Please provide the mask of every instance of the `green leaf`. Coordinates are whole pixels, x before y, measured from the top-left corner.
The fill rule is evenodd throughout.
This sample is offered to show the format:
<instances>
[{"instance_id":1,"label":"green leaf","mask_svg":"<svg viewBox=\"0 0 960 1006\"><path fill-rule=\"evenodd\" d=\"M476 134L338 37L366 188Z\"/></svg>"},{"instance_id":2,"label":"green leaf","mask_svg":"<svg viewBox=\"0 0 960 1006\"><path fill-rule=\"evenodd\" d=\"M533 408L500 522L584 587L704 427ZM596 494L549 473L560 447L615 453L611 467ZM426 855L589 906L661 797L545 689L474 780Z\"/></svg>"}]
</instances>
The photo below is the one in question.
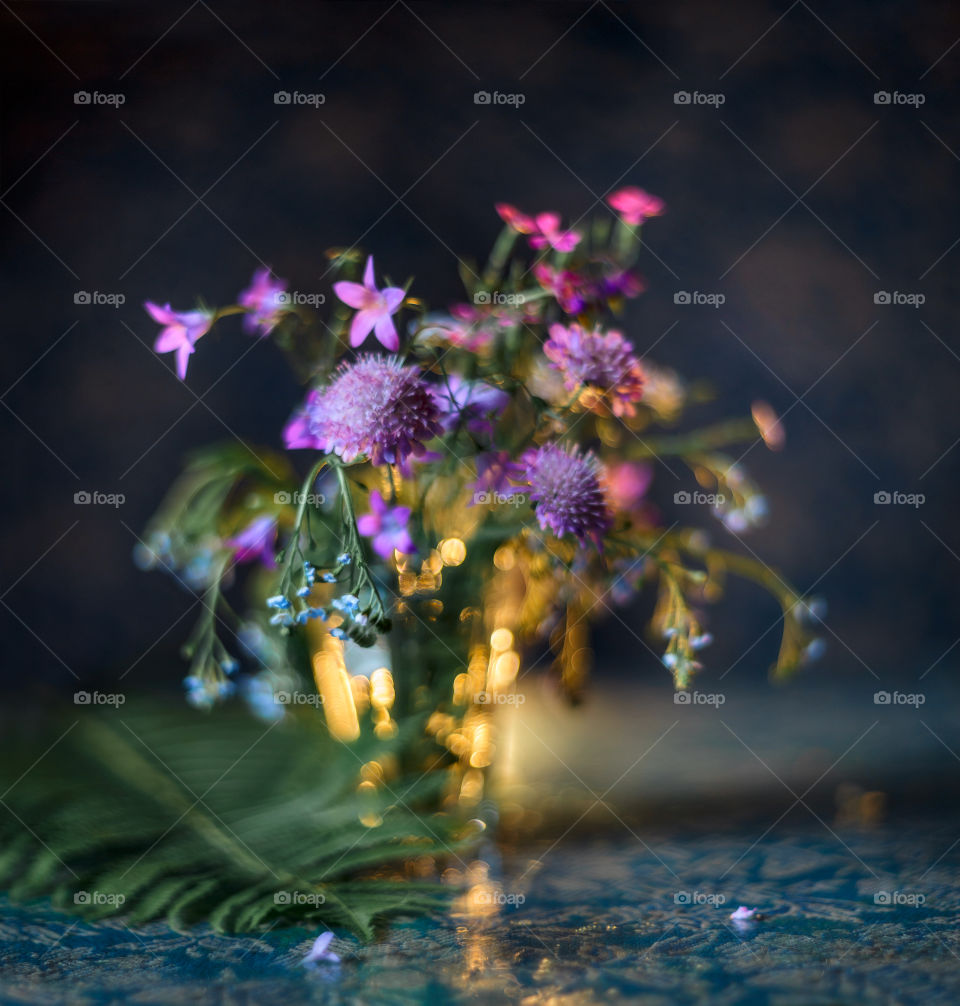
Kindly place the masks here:
<instances>
[{"instance_id":1,"label":"green leaf","mask_svg":"<svg viewBox=\"0 0 960 1006\"><path fill-rule=\"evenodd\" d=\"M449 888L433 883L400 880L403 862L422 855L457 856L464 822L436 811L446 775L441 771L393 779L374 796L356 793L361 764L402 752L423 730L422 722L405 721L397 737L385 742L368 735L349 746L333 740L314 715L265 726L239 709L220 709L202 717L193 711L130 703L112 712L86 711L80 727L65 734L61 722L19 738L7 734L0 756L0 791L10 788L0 812L0 882L14 898L48 896L59 906L91 918L120 914L136 924L163 918L178 931L201 921L226 932L252 932L278 920L343 926L371 939L378 921L393 915L435 911L449 901ZM84 904L74 904L75 893L88 893Z\"/></svg>"}]
</instances>

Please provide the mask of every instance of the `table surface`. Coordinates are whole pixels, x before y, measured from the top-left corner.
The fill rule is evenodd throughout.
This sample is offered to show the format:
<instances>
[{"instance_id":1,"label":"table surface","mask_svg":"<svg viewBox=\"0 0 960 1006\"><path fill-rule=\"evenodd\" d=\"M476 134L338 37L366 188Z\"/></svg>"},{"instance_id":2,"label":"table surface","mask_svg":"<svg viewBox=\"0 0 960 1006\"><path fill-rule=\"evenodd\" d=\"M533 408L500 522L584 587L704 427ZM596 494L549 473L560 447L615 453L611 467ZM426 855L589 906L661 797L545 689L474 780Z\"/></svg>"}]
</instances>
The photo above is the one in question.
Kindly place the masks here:
<instances>
[{"instance_id":1,"label":"table surface","mask_svg":"<svg viewBox=\"0 0 960 1006\"><path fill-rule=\"evenodd\" d=\"M332 944L343 962L309 971L299 963L316 933L280 927L255 938L219 936L205 930L184 936L157 925L130 930L119 920L88 925L39 906L3 906L0 928L0 1002L262 1003L369 1002L680 1003L960 1003L960 947L957 822L938 818L838 829L803 817L758 839L773 820L720 833L599 835L505 851L492 846L480 852L491 870L448 915L393 924L380 941L366 946L341 933ZM738 903L763 908L765 920L740 927L728 917ZM874 896L883 891L896 903L878 904Z\"/></svg>"}]
</instances>

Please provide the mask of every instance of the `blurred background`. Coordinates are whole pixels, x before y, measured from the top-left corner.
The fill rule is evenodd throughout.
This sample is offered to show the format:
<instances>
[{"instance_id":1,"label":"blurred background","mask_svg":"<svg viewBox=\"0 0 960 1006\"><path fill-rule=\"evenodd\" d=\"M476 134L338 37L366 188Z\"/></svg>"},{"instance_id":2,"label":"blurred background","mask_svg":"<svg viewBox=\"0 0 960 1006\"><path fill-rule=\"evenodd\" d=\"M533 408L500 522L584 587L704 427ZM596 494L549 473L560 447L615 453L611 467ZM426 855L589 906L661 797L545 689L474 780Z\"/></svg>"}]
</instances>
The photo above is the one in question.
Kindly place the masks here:
<instances>
[{"instance_id":1,"label":"blurred background","mask_svg":"<svg viewBox=\"0 0 960 1006\"><path fill-rule=\"evenodd\" d=\"M484 256L499 228L494 201L581 218L621 184L637 184L665 198L669 212L646 227L648 294L631 304L623 326L642 355L713 385L718 395L687 423L747 413L754 399L766 399L784 416L788 448L778 455L752 448L743 461L767 492L772 519L746 543L798 586L828 598L827 655L796 688L828 697L842 680L855 683L867 724L878 687L946 695L957 660L960 539L955 520L960 418L955 407L960 345L951 323L960 250L956 82L960 65L960 10L948 3L848 3L839 8L745 0L732 9L706 2L489 4L395 3L8 3L1 9L4 88L0 126L4 329L1 420L8 468L0 533L5 685L74 690L75 678L178 687L184 669L177 653L196 612L194 600L165 576L137 572L130 557L138 536L190 447L233 437L274 445L300 391L277 352L225 322L193 359L187 385L149 348L157 331L140 306L148 298L182 307L230 302L262 263L300 290L329 294L324 249L359 242L394 279L416 276L415 292L437 307L461 297L453 256ZM707 690L761 689L777 644L777 606L751 586L734 585L710 619L715 639L700 686ZM640 604L597 626L597 681L647 683L671 703L669 676L634 639L648 613ZM654 495L669 510L675 490L693 486L660 467ZM82 490L124 494L121 507L74 505ZM922 506L874 504L882 491L924 495ZM688 515L735 549L742 547L704 512ZM275 104L275 92L323 95L322 104ZM681 292L723 295L722 306L677 303ZM522 103L476 104L478 91L522 96Z\"/></svg>"}]
</instances>

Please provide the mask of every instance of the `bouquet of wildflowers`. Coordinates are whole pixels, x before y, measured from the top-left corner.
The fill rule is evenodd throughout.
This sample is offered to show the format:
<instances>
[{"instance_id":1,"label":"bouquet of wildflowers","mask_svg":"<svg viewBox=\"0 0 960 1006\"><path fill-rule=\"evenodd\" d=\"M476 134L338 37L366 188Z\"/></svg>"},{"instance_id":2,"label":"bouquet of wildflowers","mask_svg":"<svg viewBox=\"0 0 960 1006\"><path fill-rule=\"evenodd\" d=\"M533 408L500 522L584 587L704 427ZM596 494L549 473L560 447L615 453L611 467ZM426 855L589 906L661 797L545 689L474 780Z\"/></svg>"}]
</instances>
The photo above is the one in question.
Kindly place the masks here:
<instances>
[{"instance_id":1,"label":"bouquet of wildflowers","mask_svg":"<svg viewBox=\"0 0 960 1006\"><path fill-rule=\"evenodd\" d=\"M180 311L147 302L146 309L161 326L156 352L173 354L181 379L205 335L226 317L239 314L248 337L273 339L309 386L272 449L236 445L199 452L172 488L137 555L142 566L163 566L204 595L204 614L188 644L188 700L203 709L237 692L263 717L280 718L313 695L335 737L350 742L366 731L388 739L408 720L417 724L403 748L412 764L456 768L457 797L475 803L493 751L492 708L513 695L533 647L551 648L559 681L571 698L581 694L589 664L588 623L651 584L657 597L648 639L679 689L687 687L711 638L704 624L706 606L719 597L727 573L748 576L775 594L783 609L783 635L773 673L783 676L816 653L817 604L801 597L771 569L662 513L649 498L656 460L670 457L689 469L689 485L670 485L675 502L705 500L720 521L716 536L732 542L767 516L764 498L728 449L762 439L775 450L784 437L770 406L756 402L751 417L690 430L679 425L697 397L676 373L641 358L617 317L645 288L636 266L644 223L665 211L661 199L630 186L608 197L612 213L567 228L555 212L527 215L509 204L495 207L504 225L486 263L458 262L467 297L443 311L429 311L410 280L396 286L356 247L328 251L332 311L322 319L265 268L231 306Z\"/></svg>"}]
</instances>

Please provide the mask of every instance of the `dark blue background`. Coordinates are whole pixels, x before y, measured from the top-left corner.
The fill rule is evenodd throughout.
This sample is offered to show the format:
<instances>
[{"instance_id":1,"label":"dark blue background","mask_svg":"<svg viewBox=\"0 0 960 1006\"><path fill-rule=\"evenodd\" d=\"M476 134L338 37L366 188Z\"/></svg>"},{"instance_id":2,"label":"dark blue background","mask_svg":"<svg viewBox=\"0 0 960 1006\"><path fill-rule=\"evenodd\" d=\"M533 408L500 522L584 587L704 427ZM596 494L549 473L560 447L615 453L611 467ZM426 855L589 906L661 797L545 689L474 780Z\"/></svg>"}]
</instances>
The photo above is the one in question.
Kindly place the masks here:
<instances>
[{"instance_id":1,"label":"dark blue background","mask_svg":"<svg viewBox=\"0 0 960 1006\"><path fill-rule=\"evenodd\" d=\"M955 525L960 349L955 331L959 136L954 88L960 63L960 12L948 3L552 3L546 4L314 3L206 5L12 2L2 9L1 238L4 257L2 402L6 481L0 537L4 677L12 685L125 673L130 686L180 678L177 650L192 622L191 599L163 576L139 574L129 560L132 547L189 447L233 435L274 445L299 390L270 344L254 345L230 322L204 341L183 387L149 348L157 328L139 308L143 299L228 303L262 261L300 290L326 292L324 249L359 239L394 278L416 274L416 293L438 306L460 295L452 253L480 257L498 232L494 200L579 217L619 183L639 184L665 198L670 212L649 225L648 294L631 307L625 328L641 352L719 390L703 419L744 412L760 397L787 415L788 450L776 456L755 448L745 460L768 492L774 519L746 542L798 584L829 597L828 657L814 675L875 673L884 681L914 681L956 641L960 538ZM775 631L743 655L777 618L777 607L752 588L736 586L713 616L711 671L759 681L776 650ZM604 667L649 676L663 672L623 625L609 618L596 635ZM923 508L876 507L872 495L882 489L925 493ZM127 495L120 510L73 505L80 488ZM676 290L723 292L721 309L674 305ZM325 93L321 109L274 105L280 89ZM474 105L479 89L524 93L521 108ZM77 290L124 294L121 309L74 305ZM922 308L874 305L879 290L923 293ZM723 93L722 107L676 105L677 90ZM125 95L122 107L74 105L80 89ZM875 105L879 90L924 94L922 107ZM668 502L677 486L662 468L657 496ZM638 631L646 614L639 607L621 616ZM929 673L948 675L958 648Z\"/></svg>"}]
</instances>

